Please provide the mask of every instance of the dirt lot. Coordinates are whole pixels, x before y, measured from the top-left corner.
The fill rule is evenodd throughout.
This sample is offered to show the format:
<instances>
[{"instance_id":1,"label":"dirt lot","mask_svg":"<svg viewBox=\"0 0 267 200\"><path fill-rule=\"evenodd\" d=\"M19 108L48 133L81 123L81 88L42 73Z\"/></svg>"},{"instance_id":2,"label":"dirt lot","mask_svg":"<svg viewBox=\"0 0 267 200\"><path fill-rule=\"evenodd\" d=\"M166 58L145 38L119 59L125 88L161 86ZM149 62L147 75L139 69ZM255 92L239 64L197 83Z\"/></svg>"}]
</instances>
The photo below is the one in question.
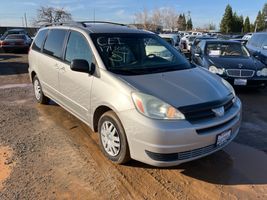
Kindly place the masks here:
<instances>
[{"instance_id":1,"label":"dirt lot","mask_svg":"<svg viewBox=\"0 0 267 200\"><path fill-rule=\"evenodd\" d=\"M156 168L135 161L123 166L114 165L103 156L98 148L97 133L93 133L87 126L57 105L53 104L44 106L38 104L34 101L32 88L27 75L27 56L22 54L0 54L0 199L131 199L267 199L267 90L258 91L252 90L238 91L244 107L242 128L237 138L225 149L205 158L171 168Z\"/></svg>"}]
</instances>

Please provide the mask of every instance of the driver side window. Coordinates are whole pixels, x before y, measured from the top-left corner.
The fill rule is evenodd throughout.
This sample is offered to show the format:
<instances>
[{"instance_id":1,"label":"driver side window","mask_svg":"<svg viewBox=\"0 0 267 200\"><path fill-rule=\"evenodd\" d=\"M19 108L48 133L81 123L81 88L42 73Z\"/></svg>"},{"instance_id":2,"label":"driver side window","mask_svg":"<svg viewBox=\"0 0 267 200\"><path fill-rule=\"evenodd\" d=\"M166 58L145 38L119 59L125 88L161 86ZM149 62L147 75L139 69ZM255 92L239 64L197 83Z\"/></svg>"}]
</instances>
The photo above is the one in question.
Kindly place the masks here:
<instances>
[{"instance_id":1,"label":"driver side window","mask_svg":"<svg viewBox=\"0 0 267 200\"><path fill-rule=\"evenodd\" d=\"M146 56L154 55L155 56L162 58L169 61L173 61L173 56L171 52L165 47L157 41L155 39L149 38L146 42L145 53L146 51Z\"/></svg>"},{"instance_id":2,"label":"driver side window","mask_svg":"<svg viewBox=\"0 0 267 200\"><path fill-rule=\"evenodd\" d=\"M86 39L82 34L75 31L72 31L70 34L66 48L65 57L65 61L71 63L72 60L76 59L80 59L87 60L89 64L92 63L92 53L87 40Z\"/></svg>"}]
</instances>

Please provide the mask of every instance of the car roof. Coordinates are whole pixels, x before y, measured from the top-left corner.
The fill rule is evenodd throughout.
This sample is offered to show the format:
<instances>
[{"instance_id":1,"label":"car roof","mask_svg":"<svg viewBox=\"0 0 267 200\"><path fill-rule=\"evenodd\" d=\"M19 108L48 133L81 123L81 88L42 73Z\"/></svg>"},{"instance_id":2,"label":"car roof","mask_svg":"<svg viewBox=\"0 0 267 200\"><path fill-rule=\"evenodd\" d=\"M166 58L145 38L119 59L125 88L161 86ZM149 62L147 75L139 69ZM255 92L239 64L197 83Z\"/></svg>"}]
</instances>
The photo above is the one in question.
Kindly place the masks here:
<instances>
[{"instance_id":1,"label":"car roof","mask_svg":"<svg viewBox=\"0 0 267 200\"><path fill-rule=\"evenodd\" d=\"M267 33L267 32L257 32L255 33L251 34L253 35L266 35Z\"/></svg>"},{"instance_id":2,"label":"car roof","mask_svg":"<svg viewBox=\"0 0 267 200\"><path fill-rule=\"evenodd\" d=\"M222 40L214 39L216 40L212 39L208 39L210 40L202 40L205 41L207 43L235 43L240 44L240 42L239 41L231 40Z\"/></svg>"},{"instance_id":3,"label":"car roof","mask_svg":"<svg viewBox=\"0 0 267 200\"><path fill-rule=\"evenodd\" d=\"M159 36L167 38L177 38L178 37L177 34L159 34Z\"/></svg>"},{"instance_id":4,"label":"car roof","mask_svg":"<svg viewBox=\"0 0 267 200\"><path fill-rule=\"evenodd\" d=\"M217 39L217 38L209 36L197 36L196 39L201 40L212 40Z\"/></svg>"},{"instance_id":5,"label":"car roof","mask_svg":"<svg viewBox=\"0 0 267 200\"><path fill-rule=\"evenodd\" d=\"M151 33L151 32L140 30L126 26L110 24L102 24L95 23L97 24L90 24L86 26L87 29L94 33Z\"/></svg>"},{"instance_id":6,"label":"car roof","mask_svg":"<svg viewBox=\"0 0 267 200\"><path fill-rule=\"evenodd\" d=\"M139 33L148 34L155 34L149 31L137 29L137 28L121 24L105 23L99 23L95 22L97 23L85 23L81 24L76 23L63 25L56 25L44 26L49 29L58 28L66 29L69 28L76 28L86 31L90 33L132 33L141 34Z\"/></svg>"},{"instance_id":7,"label":"car roof","mask_svg":"<svg viewBox=\"0 0 267 200\"><path fill-rule=\"evenodd\" d=\"M25 36L27 34L11 34L7 35L7 37L12 36Z\"/></svg>"},{"instance_id":8,"label":"car roof","mask_svg":"<svg viewBox=\"0 0 267 200\"><path fill-rule=\"evenodd\" d=\"M15 32L22 32L20 31L26 32L26 30L24 29L10 29L6 31L8 32L12 32L10 31Z\"/></svg>"}]
</instances>

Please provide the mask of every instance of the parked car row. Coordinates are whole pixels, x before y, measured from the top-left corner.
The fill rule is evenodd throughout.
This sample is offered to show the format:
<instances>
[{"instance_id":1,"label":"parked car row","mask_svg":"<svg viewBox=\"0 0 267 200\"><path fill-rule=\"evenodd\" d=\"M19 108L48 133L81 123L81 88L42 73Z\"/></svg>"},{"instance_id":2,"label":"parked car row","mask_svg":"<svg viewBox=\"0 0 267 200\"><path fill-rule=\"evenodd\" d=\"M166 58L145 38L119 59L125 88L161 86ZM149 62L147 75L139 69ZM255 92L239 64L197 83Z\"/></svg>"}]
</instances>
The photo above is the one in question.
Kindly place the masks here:
<instances>
[{"instance_id":1,"label":"parked car row","mask_svg":"<svg viewBox=\"0 0 267 200\"><path fill-rule=\"evenodd\" d=\"M267 33L262 33L248 34L244 36L239 35L210 37L209 35L196 36L183 33L186 35L181 38L178 49L178 44L174 42L170 42L170 36L177 38L176 34L158 34L163 38L169 37L168 42L181 52L190 52L190 58L191 62L208 70L220 76L235 86L241 86L266 87L267 83ZM247 43L247 38L250 41Z\"/></svg>"}]
</instances>

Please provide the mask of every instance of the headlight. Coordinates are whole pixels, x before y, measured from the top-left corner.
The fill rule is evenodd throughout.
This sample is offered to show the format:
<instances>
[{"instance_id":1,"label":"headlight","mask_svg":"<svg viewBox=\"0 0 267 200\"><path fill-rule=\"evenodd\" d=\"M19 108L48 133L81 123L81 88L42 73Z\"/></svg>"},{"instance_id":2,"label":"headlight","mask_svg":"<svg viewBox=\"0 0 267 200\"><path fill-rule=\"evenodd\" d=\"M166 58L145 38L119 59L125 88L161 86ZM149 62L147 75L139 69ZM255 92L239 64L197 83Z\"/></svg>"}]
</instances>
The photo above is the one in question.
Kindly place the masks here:
<instances>
[{"instance_id":1,"label":"headlight","mask_svg":"<svg viewBox=\"0 0 267 200\"><path fill-rule=\"evenodd\" d=\"M224 79L221 79L223 83L229 90L232 94L234 96L233 101L234 103L236 100L236 94L234 89L230 83Z\"/></svg>"},{"instance_id":2,"label":"headlight","mask_svg":"<svg viewBox=\"0 0 267 200\"><path fill-rule=\"evenodd\" d=\"M185 116L179 111L177 109L153 96L141 93L132 93L132 98L136 108L140 113L150 118L157 119L173 119L180 120L185 119Z\"/></svg>"},{"instance_id":3,"label":"headlight","mask_svg":"<svg viewBox=\"0 0 267 200\"><path fill-rule=\"evenodd\" d=\"M267 76L267 68L263 68L262 70L257 71L257 76Z\"/></svg>"},{"instance_id":4,"label":"headlight","mask_svg":"<svg viewBox=\"0 0 267 200\"><path fill-rule=\"evenodd\" d=\"M223 75L225 70L224 68L218 68L215 66L210 66L209 69L209 71L216 74Z\"/></svg>"}]
</instances>

